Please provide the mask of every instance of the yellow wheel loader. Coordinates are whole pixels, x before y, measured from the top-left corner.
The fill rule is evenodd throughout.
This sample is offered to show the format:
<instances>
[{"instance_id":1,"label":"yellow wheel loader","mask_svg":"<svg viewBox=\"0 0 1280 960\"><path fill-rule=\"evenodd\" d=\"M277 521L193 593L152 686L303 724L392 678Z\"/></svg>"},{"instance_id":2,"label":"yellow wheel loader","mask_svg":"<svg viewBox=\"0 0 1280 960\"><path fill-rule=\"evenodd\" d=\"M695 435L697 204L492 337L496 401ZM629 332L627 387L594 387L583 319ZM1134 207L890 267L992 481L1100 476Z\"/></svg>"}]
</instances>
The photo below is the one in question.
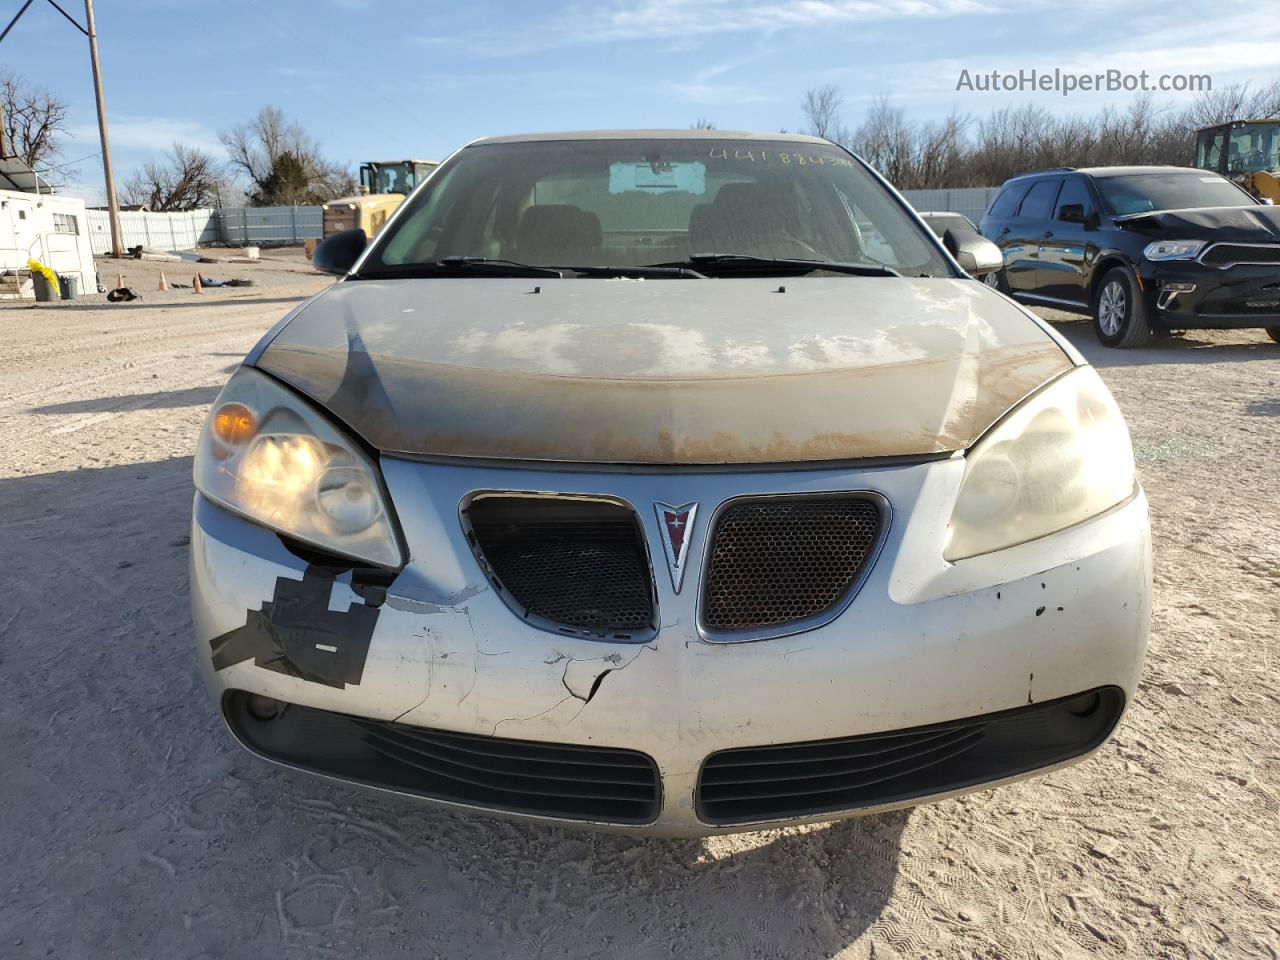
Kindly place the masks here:
<instances>
[{"instance_id":1,"label":"yellow wheel loader","mask_svg":"<svg viewBox=\"0 0 1280 960\"><path fill-rule=\"evenodd\" d=\"M347 229L362 228L370 238L375 235L402 201L438 164L426 161L405 160L397 161L363 163L360 168L360 194L336 199L323 205L323 239ZM306 243L306 253L309 258L319 240L311 240Z\"/></svg>"},{"instance_id":2,"label":"yellow wheel loader","mask_svg":"<svg viewBox=\"0 0 1280 960\"><path fill-rule=\"evenodd\" d=\"M1235 121L1203 128L1197 131L1196 163L1200 168L1212 170L1235 181L1256 198L1280 205L1280 118Z\"/></svg>"}]
</instances>

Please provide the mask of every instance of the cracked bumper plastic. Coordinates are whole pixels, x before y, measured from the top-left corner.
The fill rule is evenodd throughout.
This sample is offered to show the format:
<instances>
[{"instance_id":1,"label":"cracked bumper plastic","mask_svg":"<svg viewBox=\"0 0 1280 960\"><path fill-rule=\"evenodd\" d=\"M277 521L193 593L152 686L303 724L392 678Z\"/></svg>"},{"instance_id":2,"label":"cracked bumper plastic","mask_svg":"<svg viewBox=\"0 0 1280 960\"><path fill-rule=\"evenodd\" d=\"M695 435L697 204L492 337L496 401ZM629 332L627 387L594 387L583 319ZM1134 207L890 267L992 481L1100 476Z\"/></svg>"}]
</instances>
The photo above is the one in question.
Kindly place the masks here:
<instances>
[{"instance_id":1,"label":"cracked bumper plastic","mask_svg":"<svg viewBox=\"0 0 1280 960\"><path fill-rule=\"evenodd\" d=\"M250 657L215 669L211 646L272 600L278 579L302 581L307 568L275 535L196 498L192 545L192 599L199 661L212 693L240 690L318 709L444 731L639 751L654 759L661 777L662 807L654 824L620 828L685 836L751 828L749 823L720 828L699 821L693 802L698 773L708 755L726 749L863 735L953 721L1115 685L1130 698L1138 680L1148 632L1151 583L1147 506L1142 492L1100 517L1047 538L955 564L942 561L942 539L963 466L953 460L873 469L748 472L583 473L449 466L383 458L384 473L412 558L385 593L357 674L347 665L346 682L328 683ZM655 557L661 557L652 502L701 503L682 591L677 595L660 568L654 573L661 627L647 644L609 643L550 633L524 625L490 589L464 539L458 517L459 502L476 490L549 491L617 497L635 507ZM707 531L703 525L719 503L737 495L870 490L885 496L894 514L880 556L851 606L834 621L805 633L745 643L708 643L699 636L695 610ZM327 611L350 614L366 602L342 574L330 584ZM981 789L1021 774L966 787ZM785 822L841 816L828 812Z\"/></svg>"}]
</instances>

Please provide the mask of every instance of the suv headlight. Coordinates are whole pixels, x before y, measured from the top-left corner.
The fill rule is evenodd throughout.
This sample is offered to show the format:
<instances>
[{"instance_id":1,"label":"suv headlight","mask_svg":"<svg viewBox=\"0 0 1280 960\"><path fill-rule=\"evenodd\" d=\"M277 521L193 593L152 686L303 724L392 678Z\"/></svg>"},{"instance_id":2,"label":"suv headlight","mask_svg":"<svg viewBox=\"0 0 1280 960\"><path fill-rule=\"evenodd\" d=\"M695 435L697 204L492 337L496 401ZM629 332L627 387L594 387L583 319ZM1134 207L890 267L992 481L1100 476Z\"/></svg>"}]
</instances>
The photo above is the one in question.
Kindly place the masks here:
<instances>
[{"instance_id":1,"label":"suv headlight","mask_svg":"<svg viewBox=\"0 0 1280 960\"><path fill-rule=\"evenodd\" d=\"M1078 367L1032 397L997 424L966 454L964 473L948 530L944 559L956 561L1030 541L1081 522L1120 503L1133 493L1136 480L1131 441L1118 407L1093 367Z\"/></svg>"},{"instance_id":2,"label":"suv headlight","mask_svg":"<svg viewBox=\"0 0 1280 960\"><path fill-rule=\"evenodd\" d=\"M1160 240L1147 245L1142 253L1147 260L1158 261L1181 259L1194 259L1206 245L1206 241L1194 240Z\"/></svg>"},{"instance_id":3,"label":"suv headlight","mask_svg":"<svg viewBox=\"0 0 1280 960\"><path fill-rule=\"evenodd\" d=\"M253 368L241 367L222 390L202 431L193 469L196 487L205 497L249 519L318 548L385 567L399 567L403 560L375 464L320 413L270 378Z\"/></svg>"}]
</instances>

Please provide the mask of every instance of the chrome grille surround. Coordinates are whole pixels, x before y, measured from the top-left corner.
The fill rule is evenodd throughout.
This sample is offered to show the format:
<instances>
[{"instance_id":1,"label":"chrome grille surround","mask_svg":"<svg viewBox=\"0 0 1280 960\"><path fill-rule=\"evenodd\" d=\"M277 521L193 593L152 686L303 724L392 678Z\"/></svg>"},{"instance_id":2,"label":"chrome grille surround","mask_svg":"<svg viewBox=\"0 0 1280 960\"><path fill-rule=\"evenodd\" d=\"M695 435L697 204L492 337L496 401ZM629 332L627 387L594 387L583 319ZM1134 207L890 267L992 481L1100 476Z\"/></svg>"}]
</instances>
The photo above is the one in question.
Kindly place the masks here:
<instances>
[{"instance_id":1,"label":"chrome grille surround","mask_svg":"<svg viewBox=\"0 0 1280 960\"><path fill-rule=\"evenodd\" d=\"M1265 265L1270 266L1280 264L1280 244L1239 243L1235 242L1218 242L1208 245L1196 258L1201 264L1225 270L1238 265Z\"/></svg>"},{"instance_id":2,"label":"chrome grille surround","mask_svg":"<svg viewBox=\"0 0 1280 960\"><path fill-rule=\"evenodd\" d=\"M557 634L620 642L647 642L655 635L659 621L653 569L644 528L634 507L619 499L601 496L485 490L468 497L460 512L466 539L492 587L511 611L529 625ZM495 539L487 509L504 501L515 510L529 508L531 517ZM575 511L583 512L583 519L567 519ZM599 512L598 520L585 518L594 509Z\"/></svg>"}]
</instances>

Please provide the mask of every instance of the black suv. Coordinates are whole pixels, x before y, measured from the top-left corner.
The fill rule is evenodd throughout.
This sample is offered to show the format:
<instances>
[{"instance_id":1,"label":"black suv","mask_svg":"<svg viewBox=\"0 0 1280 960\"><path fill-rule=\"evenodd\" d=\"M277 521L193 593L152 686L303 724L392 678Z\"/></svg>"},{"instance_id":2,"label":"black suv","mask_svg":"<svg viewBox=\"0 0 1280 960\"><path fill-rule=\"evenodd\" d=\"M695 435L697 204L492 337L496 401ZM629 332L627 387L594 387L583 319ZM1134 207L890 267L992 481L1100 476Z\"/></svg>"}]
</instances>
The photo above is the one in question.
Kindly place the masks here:
<instances>
[{"instance_id":1,"label":"black suv","mask_svg":"<svg viewBox=\"0 0 1280 960\"><path fill-rule=\"evenodd\" d=\"M980 224L981 233L1001 247L1005 267L985 281L1022 302L1092 315L1098 340L1109 347L1137 347L1154 332L1198 328L1263 328L1280 343L1280 208L1259 203L1237 185L1212 172L1182 167L1137 166L1047 170L1007 180Z\"/></svg>"}]
</instances>

